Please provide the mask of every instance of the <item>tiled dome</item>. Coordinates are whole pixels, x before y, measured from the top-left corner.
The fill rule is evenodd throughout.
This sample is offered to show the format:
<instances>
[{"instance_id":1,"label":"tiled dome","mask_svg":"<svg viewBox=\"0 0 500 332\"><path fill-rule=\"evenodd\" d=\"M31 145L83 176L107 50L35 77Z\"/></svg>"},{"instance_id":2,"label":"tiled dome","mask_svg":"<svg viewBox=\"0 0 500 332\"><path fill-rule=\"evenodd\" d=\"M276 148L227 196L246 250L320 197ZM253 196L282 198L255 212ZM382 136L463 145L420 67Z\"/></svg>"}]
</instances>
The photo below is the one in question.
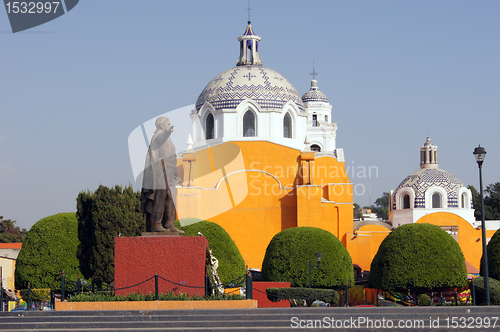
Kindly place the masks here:
<instances>
[{"instance_id":1,"label":"tiled dome","mask_svg":"<svg viewBox=\"0 0 500 332\"><path fill-rule=\"evenodd\" d=\"M205 102L209 102L216 110L226 108L235 108L244 100L248 98L255 100L263 109L280 109L286 102L291 101L295 102L300 110L304 110L302 99L291 83L278 73L272 70L262 66L236 66L218 75L210 81L199 96L196 103L196 109L199 110Z\"/></svg>"},{"instance_id":2,"label":"tiled dome","mask_svg":"<svg viewBox=\"0 0 500 332\"><path fill-rule=\"evenodd\" d=\"M448 199L448 207L458 207L458 200L457 195L460 188L465 186L460 180L449 172L436 168L432 169L426 168L421 168L404 179L394 192L394 198L401 188L412 188L415 193L415 208L425 208L425 193L427 189L433 186L437 186L446 190Z\"/></svg>"},{"instance_id":3,"label":"tiled dome","mask_svg":"<svg viewBox=\"0 0 500 332\"><path fill-rule=\"evenodd\" d=\"M205 102L210 103L216 110L223 109L235 109L244 99L251 99L257 102L262 109L281 109L286 102L293 101L301 111L304 111L304 106L300 96L290 82L277 72L262 66L262 62L259 55L259 45L260 37L255 35L249 21L248 25L243 35L238 38L240 45L240 56L237 62L237 66L223 72L210 81L199 96L196 103L196 110L200 110Z\"/></svg>"},{"instance_id":4,"label":"tiled dome","mask_svg":"<svg viewBox=\"0 0 500 332\"><path fill-rule=\"evenodd\" d=\"M302 100L304 103L309 102L319 102L328 103L328 100L326 96L323 92L319 91L317 85L317 81L312 79L311 83L311 87L309 91L305 93L302 97Z\"/></svg>"}]
</instances>

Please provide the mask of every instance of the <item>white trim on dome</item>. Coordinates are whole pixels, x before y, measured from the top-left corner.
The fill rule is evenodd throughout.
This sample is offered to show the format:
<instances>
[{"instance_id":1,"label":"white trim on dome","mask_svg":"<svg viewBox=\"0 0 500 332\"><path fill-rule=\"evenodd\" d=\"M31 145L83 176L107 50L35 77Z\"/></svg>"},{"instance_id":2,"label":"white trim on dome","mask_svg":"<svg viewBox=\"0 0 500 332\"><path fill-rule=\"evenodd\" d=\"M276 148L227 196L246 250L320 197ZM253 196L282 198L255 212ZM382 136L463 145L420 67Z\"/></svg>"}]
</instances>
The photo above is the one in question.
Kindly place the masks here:
<instances>
[{"instance_id":1,"label":"white trim on dome","mask_svg":"<svg viewBox=\"0 0 500 332\"><path fill-rule=\"evenodd\" d=\"M244 138L243 129L243 118L247 111L251 111L254 115L255 119L255 136L245 137L251 139L255 138L259 136L259 131L261 127L260 120L261 122L261 118L259 115L261 112L260 106L254 100L250 99L246 99L239 104L236 109L237 114L236 119L236 136L240 138Z\"/></svg>"},{"instance_id":2,"label":"white trim on dome","mask_svg":"<svg viewBox=\"0 0 500 332\"><path fill-rule=\"evenodd\" d=\"M428 209L432 209L432 197L434 193L438 193L440 196L440 203L441 203L439 208L443 209L444 208L448 208L448 196L446 191L444 188L437 186L430 186L425 192L425 208Z\"/></svg>"},{"instance_id":3,"label":"white trim on dome","mask_svg":"<svg viewBox=\"0 0 500 332\"><path fill-rule=\"evenodd\" d=\"M409 209L414 209L415 197L415 193L412 187L404 187L402 188L401 188L397 191L395 196L396 210L403 210L404 208L404 203L403 201L405 194L408 194L410 198L410 205Z\"/></svg>"},{"instance_id":4,"label":"white trim on dome","mask_svg":"<svg viewBox=\"0 0 500 332\"><path fill-rule=\"evenodd\" d=\"M220 137L219 128L219 117L217 117L215 111L210 103L205 103L202 107L198 113L198 115L200 118L201 127L202 131L201 134L201 138L206 141L206 124L207 118L209 114L212 114L214 121L214 137L210 139L215 139L219 137Z\"/></svg>"},{"instance_id":5,"label":"white trim on dome","mask_svg":"<svg viewBox=\"0 0 500 332\"><path fill-rule=\"evenodd\" d=\"M471 199L472 195L471 191L467 188L466 187L462 187L460 188L459 188L457 193L458 207L461 208L470 209L472 208L471 203ZM462 195L465 194L465 206L463 206L462 201Z\"/></svg>"}]
</instances>

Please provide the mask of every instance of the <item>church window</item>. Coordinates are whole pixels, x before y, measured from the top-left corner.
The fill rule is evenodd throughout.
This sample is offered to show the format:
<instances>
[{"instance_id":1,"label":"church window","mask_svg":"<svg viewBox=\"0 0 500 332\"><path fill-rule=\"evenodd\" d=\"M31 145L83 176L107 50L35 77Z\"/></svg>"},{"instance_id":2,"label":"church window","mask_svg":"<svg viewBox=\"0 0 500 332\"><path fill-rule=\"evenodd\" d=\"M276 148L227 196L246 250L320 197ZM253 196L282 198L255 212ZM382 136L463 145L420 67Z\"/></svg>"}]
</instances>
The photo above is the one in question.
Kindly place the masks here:
<instances>
[{"instance_id":1,"label":"church window","mask_svg":"<svg viewBox=\"0 0 500 332\"><path fill-rule=\"evenodd\" d=\"M328 122L328 115L325 115L325 122Z\"/></svg>"},{"instance_id":2,"label":"church window","mask_svg":"<svg viewBox=\"0 0 500 332\"><path fill-rule=\"evenodd\" d=\"M466 205L467 197L466 193L462 193L461 198L461 206L462 208L466 208Z\"/></svg>"},{"instance_id":3,"label":"church window","mask_svg":"<svg viewBox=\"0 0 500 332\"><path fill-rule=\"evenodd\" d=\"M292 138L292 120L290 114L287 112L284 117L283 124L283 134L285 138Z\"/></svg>"},{"instance_id":4,"label":"church window","mask_svg":"<svg viewBox=\"0 0 500 332\"><path fill-rule=\"evenodd\" d=\"M403 198L403 209L410 209L410 196L407 194L405 194Z\"/></svg>"},{"instance_id":5,"label":"church window","mask_svg":"<svg viewBox=\"0 0 500 332\"><path fill-rule=\"evenodd\" d=\"M313 126L315 127L318 126L317 115L315 114L313 114L312 117Z\"/></svg>"},{"instance_id":6,"label":"church window","mask_svg":"<svg viewBox=\"0 0 500 332\"><path fill-rule=\"evenodd\" d=\"M432 208L441 208L441 195L438 193L434 193L432 196Z\"/></svg>"},{"instance_id":7,"label":"church window","mask_svg":"<svg viewBox=\"0 0 500 332\"><path fill-rule=\"evenodd\" d=\"M254 137L256 136L255 125L255 116L253 112L249 110L244 114L243 121L243 136L246 137Z\"/></svg>"},{"instance_id":8,"label":"church window","mask_svg":"<svg viewBox=\"0 0 500 332\"><path fill-rule=\"evenodd\" d=\"M213 113L209 113L206 119L206 127L205 125L206 133L206 139L212 139L215 137L214 132L214 118L212 114Z\"/></svg>"},{"instance_id":9,"label":"church window","mask_svg":"<svg viewBox=\"0 0 500 332\"><path fill-rule=\"evenodd\" d=\"M321 147L318 145L314 144L310 146L311 151L320 152L321 152Z\"/></svg>"}]
</instances>

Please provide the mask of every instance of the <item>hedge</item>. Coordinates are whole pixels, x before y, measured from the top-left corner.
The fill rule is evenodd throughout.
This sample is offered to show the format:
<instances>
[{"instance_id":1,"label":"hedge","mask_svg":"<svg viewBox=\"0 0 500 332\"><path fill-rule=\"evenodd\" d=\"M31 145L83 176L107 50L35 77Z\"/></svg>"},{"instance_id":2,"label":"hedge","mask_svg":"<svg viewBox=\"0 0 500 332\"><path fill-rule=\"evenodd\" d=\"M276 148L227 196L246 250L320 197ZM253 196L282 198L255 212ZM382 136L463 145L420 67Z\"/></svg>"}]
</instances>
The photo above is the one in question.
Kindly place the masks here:
<instances>
[{"instance_id":1,"label":"hedge","mask_svg":"<svg viewBox=\"0 0 500 332\"><path fill-rule=\"evenodd\" d=\"M291 304L296 302L291 300L305 300L309 308L314 301L322 301L326 303L333 305L337 304L339 300L339 295L337 291L330 289L304 288L302 287L297 287L293 288L267 288L266 291L268 299L273 302L278 302L284 299L289 300Z\"/></svg>"},{"instance_id":2,"label":"hedge","mask_svg":"<svg viewBox=\"0 0 500 332\"><path fill-rule=\"evenodd\" d=\"M16 289L27 289L30 282L32 288L49 288L60 289L63 269L68 278L76 280L80 273L79 266L79 262L77 258L77 248L79 244L76 213L61 213L44 218L33 225L26 236L16 261L15 278L15 285Z\"/></svg>"},{"instance_id":3,"label":"hedge","mask_svg":"<svg viewBox=\"0 0 500 332\"><path fill-rule=\"evenodd\" d=\"M385 238L372 262L370 271L369 284L371 288L382 289L388 291L422 291L440 287L447 288L457 287L459 288L467 286L467 274L464 256L457 242L445 231L434 224L408 224L398 227Z\"/></svg>"},{"instance_id":4,"label":"hedge","mask_svg":"<svg viewBox=\"0 0 500 332\"><path fill-rule=\"evenodd\" d=\"M317 268L312 268L312 286L322 288L335 288L347 285L354 286L354 272L351 257L342 243L331 233L322 229L310 227L294 227L282 231L274 236L267 248L262 268L262 281L279 281L290 282L292 287L309 287L309 261L314 265L318 265L314 254L321 251L322 257L319 272Z\"/></svg>"},{"instance_id":5,"label":"hedge","mask_svg":"<svg viewBox=\"0 0 500 332\"><path fill-rule=\"evenodd\" d=\"M500 281L493 278L489 278L490 300L490 305L500 305ZM485 303L484 277L478 277L472 280L472 281L476 287L475 288L476 305L484 305Z\"/></svg>"},{"instance_id":6,"label":"hedge","mask_svg":"<svg viewBox=\"0 0 500 332\"><path fill-rule=\"evenodd\" d=\"M246 269L244 260L238 248L228 233L219 225L209 221L201 220L193 223L192 218L179 221L176 221L176 227L180 229L180 224L190 224L181 228L185 231L184 236L198 236L200 232L202 235L206 237L209 243L209 247L212 251L212 255L218 260L219 266L217 270L219 276L223 284L228 284L237 280L244 282L244 279L240 278L246 275Z\"/></svg>"},{"instance_id":7,"label":"hedge","mask_svg":"<svg viewBox=\"0 0 500 332\"><path fill-rule=\"evenodd\" d=\"M488 271L489 277L493 278L500 281L500 232L498 229L490 240L487 246L488 267ZM483 263L483 257L481 257L480 267L481 275L484 276Z\"/></svg>"}]
</instances>

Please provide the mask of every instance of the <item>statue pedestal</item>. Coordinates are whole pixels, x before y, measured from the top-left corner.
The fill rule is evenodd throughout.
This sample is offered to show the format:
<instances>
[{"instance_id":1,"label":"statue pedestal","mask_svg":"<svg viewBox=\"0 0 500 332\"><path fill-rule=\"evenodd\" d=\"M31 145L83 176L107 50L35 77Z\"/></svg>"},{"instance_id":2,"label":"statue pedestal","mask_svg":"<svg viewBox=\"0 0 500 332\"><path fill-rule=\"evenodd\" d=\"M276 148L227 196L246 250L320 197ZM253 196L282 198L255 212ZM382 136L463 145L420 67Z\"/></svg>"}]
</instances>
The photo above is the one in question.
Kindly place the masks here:
<instances>
[{"instance_id":1,"label":"statue pedestal","mask_svg":"<svg viewBox=\"0 0 500 332\"><path fill-rule=\"evenodd\" d=\"M145 236L141 237L115 237L115 293L121 295L132 293L150 294L155 292L155 275L158 275L158 285L159 293L165 293L170 290L176 294L181 293L204 296L206 252L209 244L207 239L202 236Z\"/></svg>"}]
</instances>

